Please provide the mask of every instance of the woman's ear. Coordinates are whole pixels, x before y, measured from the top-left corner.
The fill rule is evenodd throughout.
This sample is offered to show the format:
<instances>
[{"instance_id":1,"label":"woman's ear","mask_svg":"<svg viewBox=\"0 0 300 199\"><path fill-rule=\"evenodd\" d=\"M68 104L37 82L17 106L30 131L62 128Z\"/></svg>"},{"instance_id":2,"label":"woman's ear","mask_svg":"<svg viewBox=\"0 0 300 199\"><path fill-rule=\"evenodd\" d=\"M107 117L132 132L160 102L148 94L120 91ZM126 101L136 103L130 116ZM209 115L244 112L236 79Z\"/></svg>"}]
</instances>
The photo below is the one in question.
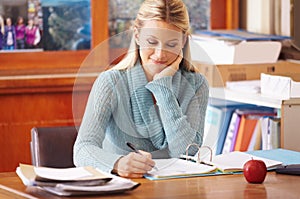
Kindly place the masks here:
<instances>
[{"instance_id":1,"label":"woman's ear","mask_svg":"<svg viewBox=\"0 0 300 199\"><path fill-rule=\"evenodd\" d=\"M139 38L139 33L136 27L134 27L134 35L135 41L137 45L140 45Z\"/></svg>"}]
</instances>

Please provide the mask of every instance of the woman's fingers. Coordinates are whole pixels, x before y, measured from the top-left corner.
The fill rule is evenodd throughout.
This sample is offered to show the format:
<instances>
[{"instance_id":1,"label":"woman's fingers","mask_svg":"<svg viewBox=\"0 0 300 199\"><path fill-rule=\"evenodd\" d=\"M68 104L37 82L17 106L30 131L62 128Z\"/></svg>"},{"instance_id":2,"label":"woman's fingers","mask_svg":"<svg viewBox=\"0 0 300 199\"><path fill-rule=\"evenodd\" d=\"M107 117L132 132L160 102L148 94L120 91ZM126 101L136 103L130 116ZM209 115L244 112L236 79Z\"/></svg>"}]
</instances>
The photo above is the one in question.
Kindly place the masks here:
<instances>
[{"instance_id":1,"label":"woman's fingers","mask_svg":"<svg viewBox=\"0 0 300 199\"><path fill-rule=\"evenodd\" d=\"M141 177L146 173L152 169L155 163L151 158L151 154L150 154L146 152L140 151L141 154L135 153L133 152L119 159L117 165L117 172L120 176L127 177Z\"/></svg>"}]
</instances>

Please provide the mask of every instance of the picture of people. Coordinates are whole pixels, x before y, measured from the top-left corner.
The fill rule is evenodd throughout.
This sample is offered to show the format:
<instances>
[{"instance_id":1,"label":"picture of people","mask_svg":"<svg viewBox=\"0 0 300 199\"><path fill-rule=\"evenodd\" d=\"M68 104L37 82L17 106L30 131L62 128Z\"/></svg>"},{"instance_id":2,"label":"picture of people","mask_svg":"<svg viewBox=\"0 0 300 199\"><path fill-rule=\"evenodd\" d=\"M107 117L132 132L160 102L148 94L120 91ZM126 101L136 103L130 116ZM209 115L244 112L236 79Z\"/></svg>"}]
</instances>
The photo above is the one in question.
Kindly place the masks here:
<instances>
[{"instance_id":1,"label":"picture of people","mask_svg":"<svg viewBox=\"0 0 300 199\"><path fill-rule=\"evenodd\" d=\"M73 50L77 50L90 49L91 45L91 29L90 0L70 0L66 1L54 0L16 0L12 1L4 0L0 0L0 51L36 51Z\"/></svg>"},{"instance_id":2,"label":"picture of people","mask_svg":"<svg viewBox=\"0 0 300 199\"><path fill-rule=\"evenodd\" d=\"M0 15L3 17L0 17L0 26L1 28L0 41L2 40L0 48L1 51L16 51L31 50L33 49L38 50L42 50L41 37L43 29L42 21L41 4L40 0L20 0L12 1L0 0ZM32 31L28 31L30 27L34 27L34 31L35 33L34 37L35 43L34 45L29 45L28 46L26 42L32 39Z\"/></svg>"}]
</instances>

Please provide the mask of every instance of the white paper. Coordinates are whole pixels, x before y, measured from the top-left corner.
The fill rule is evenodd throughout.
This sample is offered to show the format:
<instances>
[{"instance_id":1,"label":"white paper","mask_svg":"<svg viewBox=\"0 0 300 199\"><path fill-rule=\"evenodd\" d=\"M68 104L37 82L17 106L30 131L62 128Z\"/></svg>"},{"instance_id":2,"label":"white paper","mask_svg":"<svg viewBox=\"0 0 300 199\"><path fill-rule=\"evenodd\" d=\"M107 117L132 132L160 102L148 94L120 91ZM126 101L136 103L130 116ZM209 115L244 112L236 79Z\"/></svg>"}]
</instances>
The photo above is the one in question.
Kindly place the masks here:
<instances>
[{"instance_id":1,"label":"white paper","mask_svg":"<svg viewBox=\"0 0 300 199\"><path fill-rule=\"evenodd\" d=\"M260 93L260 84L261 86L260 80L246 80L242 81L227 81L226 84L226 88L230 89L230 90L242 92L253 93Z\"/></svg>"},{"instance_id":2,"label":"white paper","mask_svg":"<svg viewBox=\"0 0 300 199\"><path fill-rule=\"evenodd\" d=\"M129 189L138 184L128 179L123 178L116 176L114 176L112 180L100 186L76 186L72 185L58 184L56 187L57 189L65 191L87 191L91 192L100 191L115 191L123 189Z\"/></svg>"},{"instance_id":3,"label":"white paper","mask_svg":"<svg viewBox=\"0 0 300 199\"><path fill-rule=\"evenodd\" d=\"M244 152L236 151L228 153L224 154L221 154L213 157L212 164L216 166L220 169L226 172L226 170L230 171L231 170L243 170L243 167L246 162L252 159L257 160L261 160L265 163L267 168L271 168L279 165L283 163L281 162L265 158L263 158L251 155Z\"/></svg>"},{"instance_id":4,"label":"white paper","mask_svg":"<svg viewBox=\"0 0 300 199\"><path fill-rule=\"evenodd\" d=\"M172 159L154 159L156 167L158 168L158 170L152 169L148 174L153 176L156 177L160 177L177 176L186 175L201 174L208 173L215 170L216 168L215 166L211 166L197 163L185 160L174 158L170 158Z\"/></svg>"},{"instance_id":5,"label":"white paper","mask_svg":"<svg viewBox=\"0 0 300 199\"><path fill-rule=\"evenodd\" d=\"M268 95L280 98L281 99L289 99L290 97L290 92L291 78L289 77L275 75L271 75L262 73L261 76L261 93L265 95Z\"/></svg>"},{"instance_id":6,"label":"white paper","mask_svg":"<svg viewBox=\"0 0 300 199\"><path fill-rule=\"evenodd\" d=\"M72 168L68 168L64 169L60 168L59 169L51 168L38 167L34 167L34 170L36 174L37 175L44 178L55 180L75 180L81 178L94 176L92 174L82 167Z\"/></svg>"}]
</instances>

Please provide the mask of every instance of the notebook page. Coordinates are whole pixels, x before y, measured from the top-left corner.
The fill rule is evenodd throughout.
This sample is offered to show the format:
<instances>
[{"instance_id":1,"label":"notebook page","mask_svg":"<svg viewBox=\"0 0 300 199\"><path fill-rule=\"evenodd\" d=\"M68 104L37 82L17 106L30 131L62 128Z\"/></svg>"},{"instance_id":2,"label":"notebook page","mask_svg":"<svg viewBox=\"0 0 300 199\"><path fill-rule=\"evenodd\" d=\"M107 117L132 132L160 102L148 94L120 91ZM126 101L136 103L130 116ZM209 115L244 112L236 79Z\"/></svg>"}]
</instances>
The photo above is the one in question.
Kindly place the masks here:
<instances>
[{"instance_id":1,"label":"notebook page","mask_svg":"<svg viewBox=\"0 0 300 199\"><path fill-rule=\"evenodd\" d=\"M253 159L257 160L261 160L265 162L267 168L271 168L279 165L283 163L282 162L265 158L258 157L253 155L238 151L233 151L235 152L232 152L215 156L213 158L211 163L216 166L221 170L225 172L228 171L239 171L243 170L243 167L245 163L253 158Z\"/></svg>"},{"instance_id":2,"label":"notebook page","mask_svg":"<svg viewBox=\"0 0 300 199\"><path fill-rule=\"evenodd\" d=\"M213 172L217 169L216 168L215 166L206 165L180 159L172 158L170 159L155 159L156 167L159 169L157 170L152 169L148 174L157 177L157 178L162 177L179 176L190 175L203 174Z\"/></svg>"}]
</instances>

